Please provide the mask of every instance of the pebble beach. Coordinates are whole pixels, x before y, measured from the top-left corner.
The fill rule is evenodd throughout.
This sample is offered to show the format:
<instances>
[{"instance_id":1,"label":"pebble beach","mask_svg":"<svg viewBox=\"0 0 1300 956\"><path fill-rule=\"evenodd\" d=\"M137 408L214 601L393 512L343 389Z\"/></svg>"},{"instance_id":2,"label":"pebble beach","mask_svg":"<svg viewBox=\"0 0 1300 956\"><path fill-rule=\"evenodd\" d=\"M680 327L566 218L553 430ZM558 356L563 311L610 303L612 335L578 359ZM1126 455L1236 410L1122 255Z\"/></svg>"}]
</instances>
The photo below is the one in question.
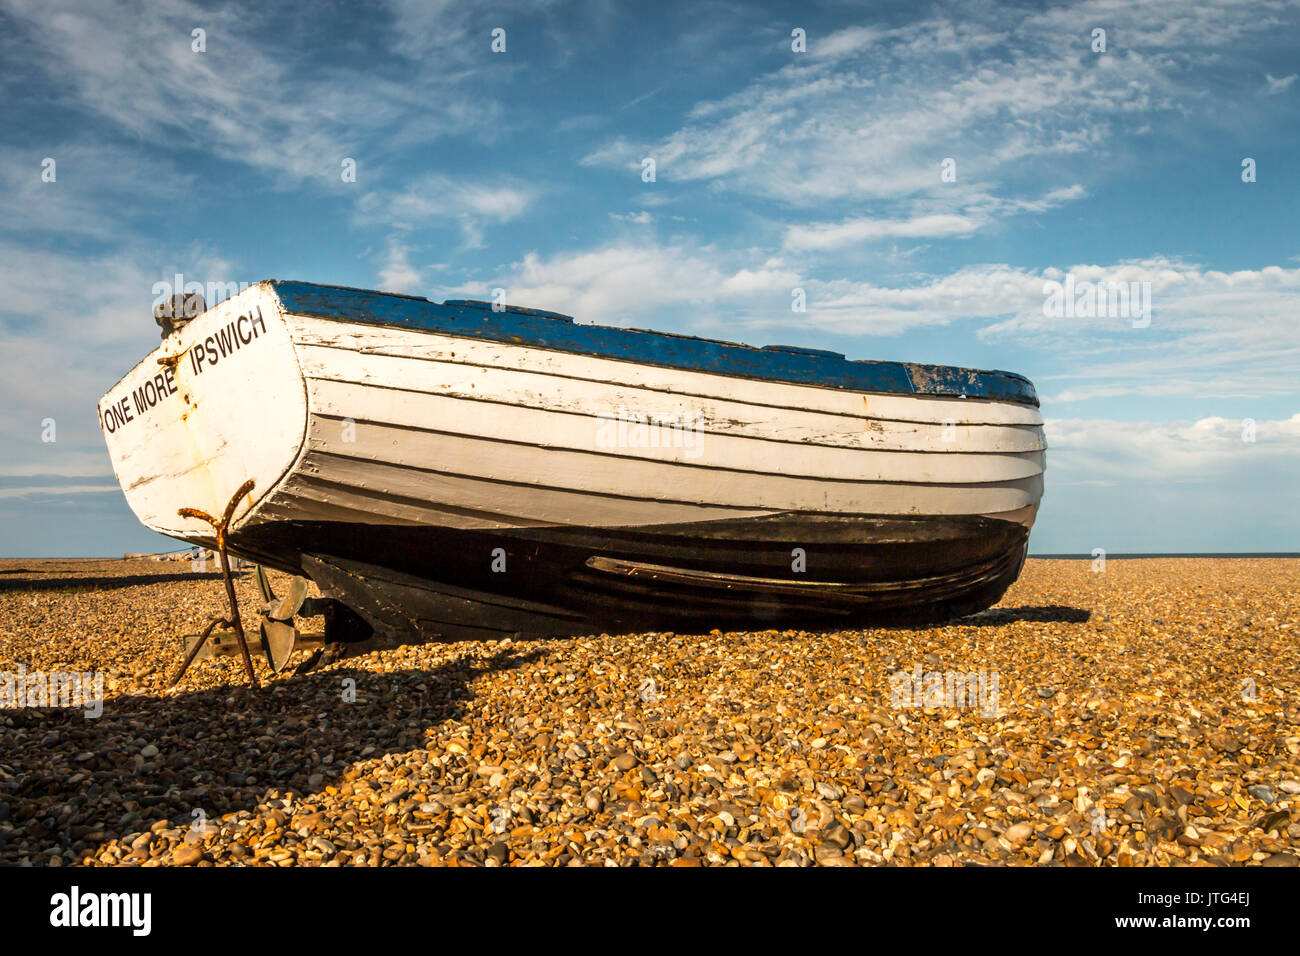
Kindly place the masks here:
<instances>
[{"instance_id":1,"label":"pebble beach","mask_svg":"<svg viewBox=\"0 0 1300 956\"><path fill-rule=\"evenodd\" d=\"M660 633L407 646L343 660L303 676L274 675L259 661L260 690L249 687L239 658L199 661L173 689L166 685L181 659L180 639L226 609L220 578L177 561L0 559L0 674L102 674L102 714L9 698L0 710L0 864L71 866L383 865L1296 866L1300 856L1300 559L1171 558L1093 561L1032 559L997 608L945 626L834 632ZM246 622L261 602L247 572L236 581Z\"/></svg>"}]
</instances>

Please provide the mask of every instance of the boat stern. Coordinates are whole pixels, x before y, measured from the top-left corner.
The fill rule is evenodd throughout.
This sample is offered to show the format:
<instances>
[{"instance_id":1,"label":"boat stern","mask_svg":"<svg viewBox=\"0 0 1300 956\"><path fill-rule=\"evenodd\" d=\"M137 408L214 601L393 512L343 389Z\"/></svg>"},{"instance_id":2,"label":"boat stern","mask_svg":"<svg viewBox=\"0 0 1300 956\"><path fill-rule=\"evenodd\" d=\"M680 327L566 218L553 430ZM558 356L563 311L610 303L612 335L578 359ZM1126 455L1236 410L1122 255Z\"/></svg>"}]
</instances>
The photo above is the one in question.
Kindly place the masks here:
<instances>
[{"instance_id":1,"label":"boat stern","mask_svg":"<svg viewBox=\"0 0 1300 956\"><path fill-rule=\"evenodd\" d=\"M237 488L251 478L254 487L235 512L235 525L247 519L297 461L304 443L308 417L305 385L295 349L270 282L262 282L212 307L170 334L99 401L98 416L116 476L132 510L144 525L162 534L197 544L211 545L213 529L199 519L180 517L178 510L191 507L219 517Z\"/></svg>"}]
</instances>

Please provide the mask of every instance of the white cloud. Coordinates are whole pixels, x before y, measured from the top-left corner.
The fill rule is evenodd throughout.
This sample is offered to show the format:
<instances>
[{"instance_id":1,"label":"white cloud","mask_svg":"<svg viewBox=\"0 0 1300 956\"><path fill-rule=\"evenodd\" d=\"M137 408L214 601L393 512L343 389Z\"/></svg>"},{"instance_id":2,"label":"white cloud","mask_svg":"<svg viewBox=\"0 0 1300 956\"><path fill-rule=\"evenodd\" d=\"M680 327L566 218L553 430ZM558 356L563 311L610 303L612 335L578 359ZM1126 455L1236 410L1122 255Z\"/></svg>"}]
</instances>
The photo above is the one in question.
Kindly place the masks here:
<instances>
[{"instance_id":1,"label":"white cloud","mask_svg":"<svg viewBox=\"0 0 1300 956\"><path fill-rule=\"evenodd\" d=\"M1099 546L1110 552L1213 552L1293 550L1300 523L1287 498L1300 464L1300 412L1286 417L1259 417L1251 437L1249 424L1241 418L1215 415L1192 420L1142 421L1047 417L1046 488L1042 508L1031 539L1031 552L1087 552Z\"/></svg>"},{"instance_id":2,"label":"white cloud","mask_svg":"<svg viewBox=\"0 0 1300 956\"><path fill-rule=\"evenodd\" d=\"M422 289L422 277L420 271L409 262L410 249L395 239L390 238L385 255L384 264L379 273L379 288L386 291L416 294Z\"/></svg>"},{"instance_id":3,"label":"white cloud","mask_svg":"<svg viewBox=\"0 0 1300 956\"><path fill-rule=\"evenodd\" d=\"M1265 91L1267 95L1278 95L1291 87L1296 81L1300 74L1293 74L1280 78L1275 78L1269 74L1265 74L1266 84Z\"/></svg>"},{"instance_id":4,"label":"white cloud","mask_svg":"<svg viewBox=\"0 0 1300 956\"><path fill-rule=\"evenodd\" d=\"M947 214L920 215L911 219L887 219L855 218L836 223L817 223L806 226L794 226L787 228L783 242L785 247L793 251L813 251L834 249L852 244L887 238L934 238L969 234L977 230L981 224L970 216Z\"/></svg>"},{"instance_id":5,"label":"white cloud","mask_svg":"<svg viewBox=\"0 0 1300 956\"><path fill-rule=\"evenodd\" d=\"M510 301L529 306L560 311L596 324L628 324L663 309L705 306L744 310L764 302L790 301L790 290L800 283L797 274L774 259L745 264L736 256L724 256L711 247L620 242L593 250L558 254L546 258L532 251L500 278L447 290L447 294L482 296L494 286L505 286Z\"/></svg>"},{"instance_id":6,"label":"white cloud","mask_svg":"<svg viewBox=\"0 0 1300 956\"><path fill-rule=\"evenodd\" d=\"M138 244L101 256L33 249L27 242L0 240L0 287L6 290L0 305L0 355L4 355L4 374L0 376L0 448L4 448L4 466L0 476L55 476L100 477L112 473L93 408L100 396L157 344L160 335L152 316L153 285L177 272L172 254ZM184 254L187 281L234 280L229 264L201 250L189 250ZM42 441L46 419L54 420L56 442ZM155 272L144 263L158 263Z\"/></svg>"},{"instance_id":7,"label":"white cloud","mask_svg":"<svg viewBox=\"0 0 1300 956\"><path fill-rule=\"evenodd\" d=\"M858 53L887 38L889 33L879 28L856 26L842 29L822 38L813 39L809 52L813 57L835 59L851 53Z\"/></svg>"},{"instance_id":8,"label":"white cloud","mask_svg":"<svg viewBox=\"0 0 1300 956\"><path fill-rule=\"evenodd\" d=\"M0 331L12 349L19 340L46 343L51 351L66 355L72 345L74 354L112 348L157 337L158 329L152 317L153 284L172 278L170 269L149 270L142 263L158 256L157 250L130 249L97 256L43 250L21 241L0 242L0 287L6 290L0 305ZM226 264L209 256L194 256L195 268L205 265L204 275L227 277L230 271ZM6 368L20 367L13 352L5 352ZM199 274L188 277L197 281Z\"/></svg>"},{"instance_id":9,"label":"white cloud","mask_svg":"<svg viewBox=\"0 0 1300 956\"><path fill-rule=\"evenodd\" d=\"M911 329L975 320L980 323L978 336L987 342L1033 349L1068 361L1068 372L1037 380L1044 401L1068 402L1122 395L1228 397L1293 394L1299 385L1296 372L1300 365L1300 268L1271 267L1225 272L1159 257L1107 265L1082 264L1066 269L1033 270L1001 264L972 265L942 276L916 276L908 284L888 285L845 279L803 281L808 291L807 324L835 333L891 335ZM1076 283L1150 283L1150 325L1135 328L1133 316L1063 317L1045 315L1048 283L1063 283L1068 273ZM752 319L754 325L780 324L781 319Z\"/></svg>"},{"instance_id":10,"label":"white cloud","mask_svg":"<svg viewBox=\"0 0 1300 956\"><path fill-rule=\"evenodd\" d=\"M47 145L42 151L0 146L0 229L30 238L36 234L85 237L100 240L117 238L136 218L165 209L181 209L197 188L194 175L179 172L150 150L86 140ZM42 180L43 161L53 159L54 182Z\"/></svg>"},{"instance_id":11,"label":"white cloud","mask_svg":"<svg viewBox=\"0 0 1300 956\"><path fill-rule=\"evenodd\" d=\"M1195 421L1137 422L1091 419L1046 419L1045 428L1048 444L1049 473L1055 473L1055 484L1135 485L1154 482L1222 484L1233 475L1267 468L1300 469L1300 412L1285 419L1252 422L1221 417L1207 417Z\"/></svg>"},{"instance_id":12,"label":"white cloud","mask_svg":"<svg viewBox=\"0 0 1300 956\"><path fill-rule=\"evenodd\" d=\"M1243 397L1293 394L1298 387L1296 369L1300 368L1300 270L1271 266L1260 269L1225 272L1168 259L1156 258L1109 265L1077 265L1068 270L1077 282L1150 282L1152 308L1149 328L1132 328L1132 322L1123 318L1075 319L1053 318L1043 315L1043 280L1061 281L1065 274L1052 268L1035 277L1040 293L1010 315L981 329L980 336L990 341L1015 341L1035 348L1072 355L1071 370L1061 386L1056 381L1040 381L1039 388L1046 402L1068 402L1126 394L1157 396Z\"/></svg>"},{"instance_id":13,"label":"white cloud","mask_svg":"<svg viewBox=\"0 0 1300 956\"><path fill-rule=\"evenodd\" d=\"M1195 65L1267 33L1282 20L1282 7L1267 0L1151 8L1108 0L1092 0L1036 13L1010 13L997 7L963 11L963 24L930 20L890 29L854 25L821 38L810 36L808 54L750 82L736 93L696 104L680 129L656 140L616 137L587 152L584 163L634 169L644 155L656 158L660 181L712 181L725 191L803 205L840 201L853 213L863 204L915 196L939 203L939 163L947 156L956 159L958 183L1014 181L1027 184L1043 166L1033 160L1123 149L1126 140L1120 134L1204 109ZM1111 43L1105 55L1090 52L1090 26L1100 23L1111 25ZM912 219L938 211L927 206L902 217Z\"/></svg>"},{"instance_id":14,"label":"white cloud","mask_svg":"<svg viewBox=\"0 0 1300 956\"><path fill-rule=\"evenodd\" d=\"M57 89L73 91L81 106L134 136L166 149L197 148L291 181L313 178L338 184L341 159L358 155L361 145L383 130L385 143L426 141L453 132L472 130L494 114L493 102L470 92L468 69L446 70L446 61L463 62L465 26L449 21L410 39L419 45L425 64L437 64L401 80L382 70L316 63L286 40L283 24L272 30L269 13L229 3L209 7L184 0L151 0L147 15L122 11L121 7L56 0L2 0L9 19L22 30L32 69L44 68ZM191 30L205 29L207 52L192 51Z\"/></svg>"},{"instance_id":15,"label":"white cloud","mask_svg":"<svg viewBox=\"0 0 1300 956\"><path fill-rule=\"evenodd\" d=\"M848 279L811 280L805 284L808 289L807 323L822 329L843 334L893 335L912 328L949 324L960 320L997 318L1034 305L1036 289L1041 289L1041 280L1035 281L1027 271L1003 265L968 266L943 277L919 277L915 284L892 286Z\"/></svg>"},{"instance_id":16,"label":"white cloud","mask_svg":"<svg viewBox=\"0 0 1300 956\"><path fill-rule=\"evenodd\" d=\"M506 223L523 215L537 200L540 192L535 188L513 180L488 181L456 178L431 172L396 190L377 190L365 193L357 203L355 219L361 225L383 225L390 228L411 229L447 222L457 223L462 231L466 248L482 247L482 233L485 225Z\"/></svg>"},{"instance_id":17,"label":"white cloud","mask_svg":"<svg viewBox=\"0 0 1300 956\"><path fill-rule=\"evenodd\" d=\"M388 6L393 16L393 49L404 56L416 60L428 57L435 49L457 67L462 67L476 54L486 47L486 41L475 46L469 42L471 6L451 0L388 0Z\"/></svg>"}]
</instances>

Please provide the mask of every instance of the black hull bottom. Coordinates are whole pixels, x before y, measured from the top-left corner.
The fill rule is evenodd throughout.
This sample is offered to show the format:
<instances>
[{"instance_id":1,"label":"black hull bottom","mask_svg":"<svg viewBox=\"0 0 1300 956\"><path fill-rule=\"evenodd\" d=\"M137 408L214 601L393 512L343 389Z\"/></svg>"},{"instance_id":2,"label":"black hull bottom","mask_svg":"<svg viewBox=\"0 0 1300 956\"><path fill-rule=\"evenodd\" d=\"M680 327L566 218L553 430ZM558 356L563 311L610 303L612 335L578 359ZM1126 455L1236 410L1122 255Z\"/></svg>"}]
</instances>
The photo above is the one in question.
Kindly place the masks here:
<instances>
[{"instance_id":1,"label":"black hull bottom","mask_svg":"<svg viewBox=\"0 0 1300 956\"><path fill-rule=\"evenodd\" d=\"M635 529L555 527L473 532L443 528L308 522L272 523L231 537L231 550L279 569L305 574L380 631L408 638L456 640L673 630L685 633L764 628L814 630L937 623L994 605L1019 574L1027 547L1028 529L1017 523L978 517L878 518L790 515Z\"/></svg>"}]
</instances>

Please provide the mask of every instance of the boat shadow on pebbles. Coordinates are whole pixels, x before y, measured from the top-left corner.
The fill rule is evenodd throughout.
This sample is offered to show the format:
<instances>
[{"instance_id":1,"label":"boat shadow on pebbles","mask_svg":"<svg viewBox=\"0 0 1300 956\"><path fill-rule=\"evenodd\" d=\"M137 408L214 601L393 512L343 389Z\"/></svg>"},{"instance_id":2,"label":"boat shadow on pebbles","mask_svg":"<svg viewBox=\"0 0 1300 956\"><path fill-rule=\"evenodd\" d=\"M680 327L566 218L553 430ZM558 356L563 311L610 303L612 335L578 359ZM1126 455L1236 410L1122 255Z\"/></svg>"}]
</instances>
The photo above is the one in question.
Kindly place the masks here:
<instances>
[{"instance_id":1,"label":"boat shadow on pebbles","mask_svg":"<svg viewBox=\"0 0 1300 956\"><path fill-rule=\"evenodd\" d=\"M176 851L202 835L202 824L226 828L220 817L245 810L254 818L273 815L290 795L296 807L341 781L355 763L424 748L426 730L458 715L473 696L472 682L485 674L528 665L542 654L525 648L504 650L490 657L459 658L434 668L381 672L343 667L276 682L258 689L227 686L162 696L133 695L107 699L100 717L88 718L78 709L42 708L0 710L9 726L0 728L4 748L0 764L0 864L70 862L99 857L106 843L122 840L120 862L172 861ZM240 839L235 831L221 841Z\"/></svg>"},{"instance_id":2,"label":"boat shadow on pebbles","mask_svg":"<svg viewBox=\"0 0 1300 956\"><path fill-rule=\"evenodd\" d=\"M947 626L1001 626L1006 624L1019 622L1040 623L1087 623L1091 618L1091 609L1057 605L1043 606L1005 607L992 608L951 622L947 622Z\"/></svg>"}]
</instances>

